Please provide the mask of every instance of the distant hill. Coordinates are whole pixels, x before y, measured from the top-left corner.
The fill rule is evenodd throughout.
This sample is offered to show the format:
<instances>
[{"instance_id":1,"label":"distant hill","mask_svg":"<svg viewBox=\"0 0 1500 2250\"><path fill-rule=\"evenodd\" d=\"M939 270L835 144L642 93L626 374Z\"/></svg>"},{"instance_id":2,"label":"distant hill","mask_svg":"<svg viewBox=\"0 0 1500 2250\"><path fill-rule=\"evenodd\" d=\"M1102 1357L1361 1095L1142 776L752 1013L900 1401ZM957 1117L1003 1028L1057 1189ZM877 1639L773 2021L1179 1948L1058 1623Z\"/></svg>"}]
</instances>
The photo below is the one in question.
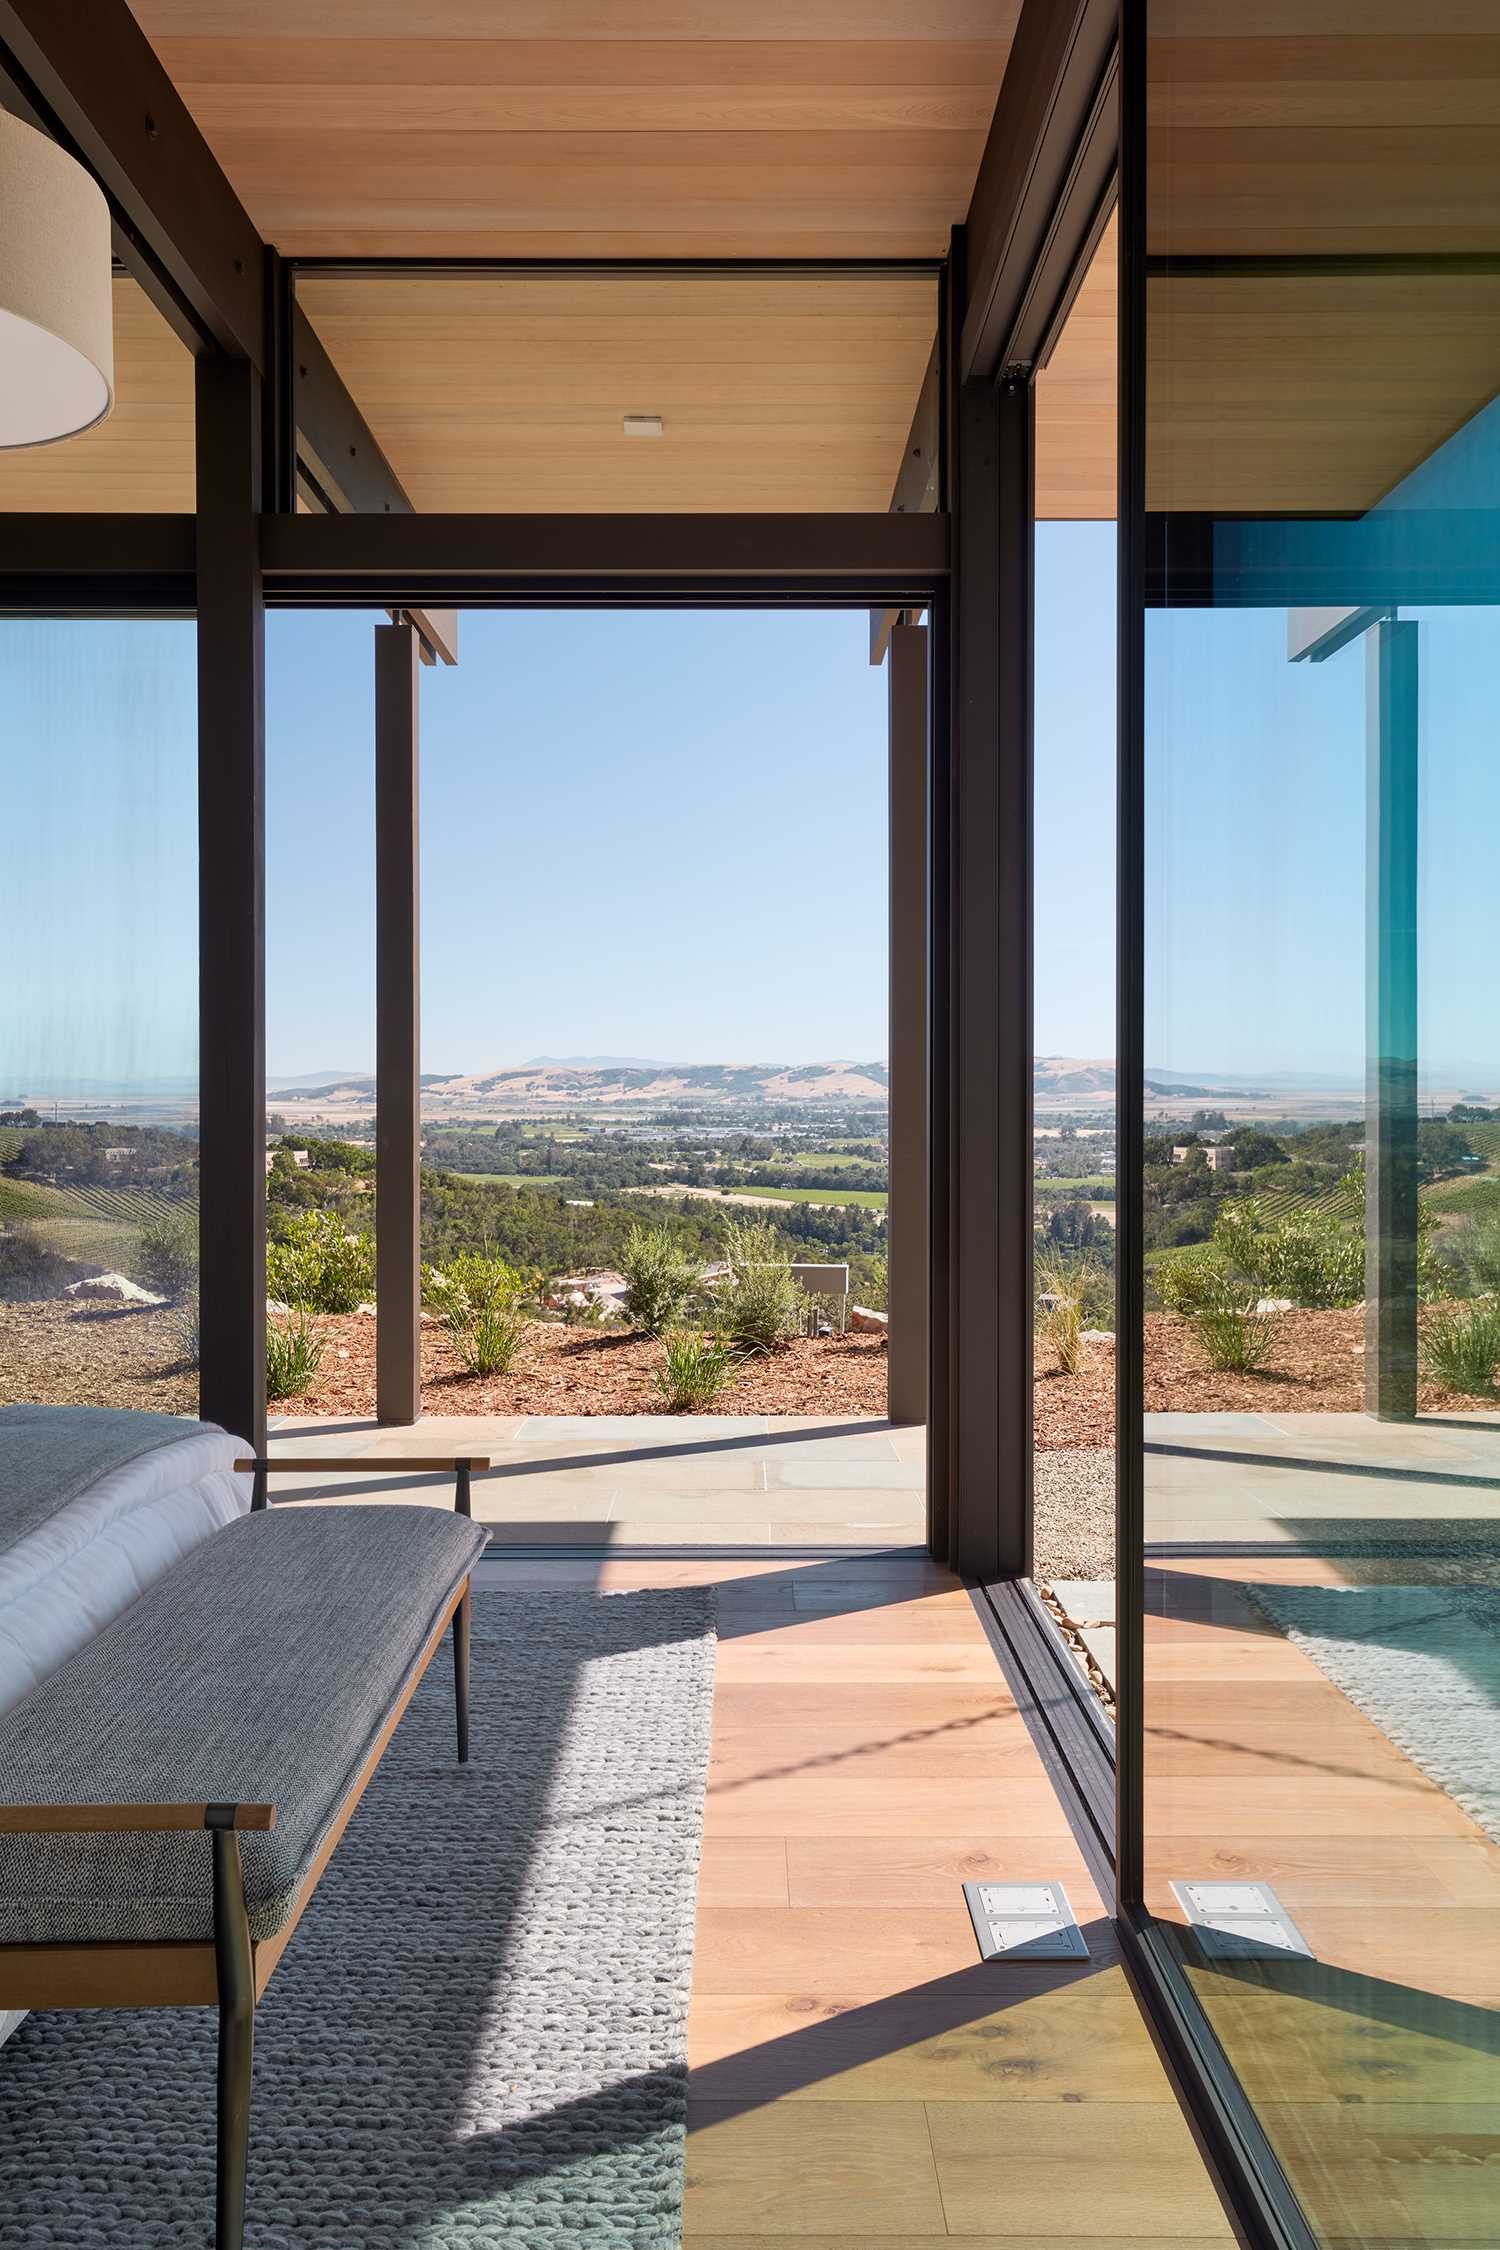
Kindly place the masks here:
<instances>
[{"instance_id":1,"label":"distant hill","mask_svg":"<svg viewBox=\"0 0 1500 2250\"><path fill-rule=\"evenodd\" d=\"M461 1106L498 1104L661 1107L687 1105L754 1107L795 1103L886 1104L889 1076L884 1062L836 1061L803 1065L771 1064L537 1063L485 1073L463 1073L423 1082L428 1099Z\"/></svg>"}]
</instances>

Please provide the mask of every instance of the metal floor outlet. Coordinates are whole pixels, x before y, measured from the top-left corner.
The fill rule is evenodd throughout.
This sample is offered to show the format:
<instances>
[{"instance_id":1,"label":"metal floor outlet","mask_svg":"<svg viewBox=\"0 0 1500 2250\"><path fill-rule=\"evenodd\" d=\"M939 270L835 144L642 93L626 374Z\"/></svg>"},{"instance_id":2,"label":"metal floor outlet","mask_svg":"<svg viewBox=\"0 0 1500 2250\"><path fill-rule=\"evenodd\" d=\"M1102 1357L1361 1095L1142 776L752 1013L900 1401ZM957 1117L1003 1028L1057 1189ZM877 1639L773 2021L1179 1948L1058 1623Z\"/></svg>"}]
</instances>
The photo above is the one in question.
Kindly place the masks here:
<instances>
[{"instance_id":1,"label":"metal floor outlet","mask_svg":"<svg viewBox=\"0 0 1500 2250\"><path fill-rule=\"evenodd\" d=\"M1255 1958L1292 1952L1311 1958L1311 1950L1270 1885L1214 1881L1172 1882L1170 1887L1189 1922L1201 1953L1208 1959Z\"/></svg>"},{"instance_id":2,"label":"metal floor outlet","mask_svg":"<svg viewBox=\"0 0 1500 2250\"><path fill-rule=\"evenodd\" d=\"M1039 1960L1087 1958L1089 1951L1061 1882L1027 1885L966 1882L963 1890L983 1959L1022 1957Z\"/></svg>"}]
</instances>

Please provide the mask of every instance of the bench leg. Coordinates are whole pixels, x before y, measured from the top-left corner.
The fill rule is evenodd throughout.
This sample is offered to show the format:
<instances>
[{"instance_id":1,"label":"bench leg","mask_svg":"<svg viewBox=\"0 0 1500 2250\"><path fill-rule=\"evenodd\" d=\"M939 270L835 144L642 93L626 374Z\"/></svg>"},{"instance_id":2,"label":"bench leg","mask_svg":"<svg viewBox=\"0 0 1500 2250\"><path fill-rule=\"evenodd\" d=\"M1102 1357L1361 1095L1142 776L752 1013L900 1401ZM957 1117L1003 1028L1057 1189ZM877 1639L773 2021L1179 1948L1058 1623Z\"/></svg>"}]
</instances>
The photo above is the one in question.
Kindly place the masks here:
<instances>
[{"instance_id":1,"label":"bench leg","mask_svg":"<svg viewBox=\"0 0 1500 2250\"><path fill-rule=\"evenodd\" d=\"M469 1761L469 1704L471 1613L471 1584L466 1582L461 1599L453 1614L453 1636L458 1760L462 1763Z\"/></svg>"},{"instance_id":2,"label":"bench leg","mask_svg":"<svg viewBox=\"0 0 1500 2250\"><path fill-rule=\"evenodd\" d=\"M255 2008L253 1959L238 1840L233 1828L215 1827L213 1833L214 1877L214 1935L219 2007L217 2082L216 2250L243 2250Z\"/></svg>"}]
</instances>

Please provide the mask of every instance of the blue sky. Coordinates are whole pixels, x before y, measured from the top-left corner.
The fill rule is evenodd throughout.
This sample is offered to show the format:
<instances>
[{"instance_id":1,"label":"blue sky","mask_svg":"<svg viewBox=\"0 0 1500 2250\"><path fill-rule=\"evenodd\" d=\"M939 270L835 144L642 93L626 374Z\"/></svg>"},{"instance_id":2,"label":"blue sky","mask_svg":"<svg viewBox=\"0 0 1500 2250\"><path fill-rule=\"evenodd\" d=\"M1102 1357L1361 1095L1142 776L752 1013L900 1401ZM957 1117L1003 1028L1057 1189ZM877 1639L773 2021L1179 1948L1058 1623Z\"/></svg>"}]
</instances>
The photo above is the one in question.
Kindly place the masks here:
<instances>
[{"instance_id":1,"label":"blue sky","mask_svg":"<svg viewBox=\"0 0 1500 2250\"><path fill-rule=\"evenodd\" d=\"M692 1060L876 1058L885 1047L885 676L867 665L865 613L467 613L459 667L424 672L424 1063L432 1070L483 1068L547 1054L610 1053ZM1157 614L1148 629L1148 1060L1183 1073L1358 1072L1362 1056L1364 680L1358 645L1318 667L1287 664L1283 611ZM7 799L0 837L6 1000L0 1019L0 1096L70 1080L190 1078L196 1068L194 648L188 623L0 623ZM273 1074L368 1067L373 1051L372 616L274 613L268 622L268 1044ZM1037 550L1037 1043L1039 1051L1101 1057L1111 1052L1113 1003L1113 527L1044 525ZM1419 614L1422 640L1422 1039L1428 1074L1500 1079L1500 891L1492 865L1500 812L1493 690L1500 677L1500 612L1449 609Z\"/></svg>"}]
</instances>

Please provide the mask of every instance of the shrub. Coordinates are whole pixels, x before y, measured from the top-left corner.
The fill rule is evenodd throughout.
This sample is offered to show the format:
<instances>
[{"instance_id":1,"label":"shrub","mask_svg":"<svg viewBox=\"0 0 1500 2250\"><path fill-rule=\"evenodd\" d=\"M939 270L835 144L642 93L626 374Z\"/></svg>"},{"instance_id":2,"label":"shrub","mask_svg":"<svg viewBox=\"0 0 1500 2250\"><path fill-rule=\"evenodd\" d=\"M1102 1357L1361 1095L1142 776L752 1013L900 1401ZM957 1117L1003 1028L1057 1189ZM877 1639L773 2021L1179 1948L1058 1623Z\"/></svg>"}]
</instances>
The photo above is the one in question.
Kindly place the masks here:
<instances>
[{"instance_id":1,"label":"shrub","mask_svg":"<svg viewBox=\"0 0 1500 2250\"><path fill-rule=\"evenodd\" d=\"M888 1310L889 1275L887 1254L881 1253L870 1259L868 1274L861 1299L871 1310Z\"/></svg>"},{"instance_id":2,"label":"shrub","mask_svg":"<svg viewBox=\"0 0 1500 2250\"><path fill-rule=\"evenodd\" d=\"M681 1411L706 1408L734 1378L734 1352L728 1340L719 1334L680 1324L665 1331L661 1338L663 1357L653 1374L654 1386L670 1410Z\"/></svg>"},{"instance_id":3,"label":"shrub","mask_svg":"<svg viewBox=\"0 0 1500 2250\"><path fill-rule=\"evenodd\" d=\"M1063 1373L1070 1376L1079 1373L1083 1361L1082 1334L1086 1324L1085 1301L1086 1280L1081 1270L1057 1258L1039 1260L1035 1271L1038 1295L1037 1322L1039 1332L1051 1342Z\"/></svg>"},{"instance_id":4,"label":"shrub","mask_svg":"<svg viewBox=\"0 0 1500 2250\"><path fill-rule=\"evenodd\" d=\"M1261 1315L1237 1300L1227 1290L1203 1304L1193 1317L1196 1330L1213 1370L1221 1372L1250 1373L1261 1367L1268 1356L1274 1330L1274 1316Z\"/></svg>"},{"instance_id":5,"label":"shrub","mask_svg":"<svg viewBox=\"0 0 1500 2250\"><path fill-rule=\"evenodd\" d=\"M1364 1292L1364 1244L1362 1236L1318 1215L1296 1215L1268 1226L1262 1222L1260 1207L1253 1197L1226 1204L1215 1224L1212 1242L1223 1266L1239 1274L1259 1294L1284 1296L1306 1307L1348 1306L1359 1302Z\"/></svg>"},{"instance_id":6,"label":"shrub","mask_svg":"<svg viewBox=\"0 0 1500 2250\"><path fill-rule=\"evenodd\" d=\"M441 1271L424 1266L422 1276L423 1302L447 1318L456 1310L474 1314L503 1311L515 1307L528 1290L528 1277L503 1259L487 1252L463 1251L448 1259Z\"/></svg>"},{"instance_id":7,"label":"shrub","mask_svg":"<svg viewBox=\"0 0 1500 2250\"><path fill-rule=\"evenodd\" d=\"M150 1221L143 1227L135 1260L135 1277L148 1287L169 1298L178 1298L194 1287L198 1271L198 1238L196 1221L189 1212L172 1211Z\"/></svg>"},{"instance_id":8,"label":"shrub","mask_svg":"<svg viewBox=\"0 0 1500 2250\"><path fill-rule=\"evenodd\" d=\"M1500 1292L1500 1220L1472 1220L1463 1231L1458 1246L1462 1267L1470 1288L1476 1296Z\"/></svg>"},{"instance_id":9,"label":"shrub","mask_svg":"<svg viewBox=\"0 0 1500 2250\"><path fill-rule=\"evenodd\" d=\"M807 1297L791 1273L790 1261L772 1224L754 1222L730 1225L725 1238L726 1255L731 1269L729 1284L720 1295L722 1326L734 1344L744 1351L767 1352L782 1349L803 1330L807 1315Z\"/></svg>"},{"instance_id":10,"label":"shrub","mask_svg":"<svg viewBox=\"0 0 1500 2250\"><path fill-rule=\"evenodd\" d=\"M197 1370L201 1361L201 1316L199 1291L193 1288L174 1309L171 1317L182 1351L184 1365Z\"/></svg>"},{"instance_id":11,"label":"shrub","mask_svg":"<svg viewBox=\"0 0 1500 2250\"><path fill-rule=\"evenodd\" d=\"M1213 1299L1222 1288L1226 1277L1224 1265L1217 1253L1205 1246L1197 1246L1162 1259L1151 1275L1157 1293L1167 1310L1184 1315L1194 1314Z\"/></svg>"},{"instance_id":12,"label":"shrub","mask_svg":"<svg viewBox=\"0 0 1500 2250\"><path fill-rule=\"evenodd\" d=\"M625 1312L633 1327L657 1334L679 1323L687 1300L700 1281L701 1269L668 1228L636 1225L631 1229L620 1264L627 1284Z\"/></svg>"},{"instance_id":13,"label":"shrub","mask_svg":"<svg viewBox=\"0 0 1500 2250\"><path fill-rule=\"evenodd\" d=\"M526 1314L514 1303L489 1302L476 1305L456 1302L444 1316L460 1364L468 1375L483 1377L510 1372L526 1335L529 1322Z\"/></svg>"},{"instance_id":14,"label":"shrub","mask_svg":"<svg viewBox=\"0 0 1500 2250\"><path fill-rule=\"evenodd\" d=\"M32 1223L19 1219L0 1235L0 1300L22 1301L55 1295L78 1269L49 1245Z\"/></svg>"},{"instance_id":15,"label":"shrub","mask_svg":"<svg viewBox=\"0 0 1500 2250\"><path fill-rule=\"evenodd\" d=\"M300 1395L309 1389L322 1361L326 1348L326 1339L310 1322L304 1310L285 1319L268 1321L266 1341L266 1394L269 1402Z\"/></svg>"},{"instance_id":16,"label":"shrub","mask_svg":"<svg viewBox=\"0 0 1500 2250\"><path fill-rule=\"evenodd\" d=\"M1440 1307L1428 1315L1422 1327L1420 1350L1422 1363L1427 1372L1447 1389L1475 1397L1490 1397L1495 1392L1497 1370L1500 1366L1500 1302L1484 1298L1471 1304Z\"/></svg>"},{"instance_id":17,"label":"shrub","mask_svg":"<svg viewBox=\"0 0 1500 2250\"><path fill-rule=\"evenodd\" d=\"M375 1253L373 1240L367 1235L349 1232L337 1212L311 1209L288 1220L282 1238L267 1245L267 1286L270 1297L287 1305L333 1314L350 1312L372 1295L375 1284Z\"/></svg>"}]
</instances>

